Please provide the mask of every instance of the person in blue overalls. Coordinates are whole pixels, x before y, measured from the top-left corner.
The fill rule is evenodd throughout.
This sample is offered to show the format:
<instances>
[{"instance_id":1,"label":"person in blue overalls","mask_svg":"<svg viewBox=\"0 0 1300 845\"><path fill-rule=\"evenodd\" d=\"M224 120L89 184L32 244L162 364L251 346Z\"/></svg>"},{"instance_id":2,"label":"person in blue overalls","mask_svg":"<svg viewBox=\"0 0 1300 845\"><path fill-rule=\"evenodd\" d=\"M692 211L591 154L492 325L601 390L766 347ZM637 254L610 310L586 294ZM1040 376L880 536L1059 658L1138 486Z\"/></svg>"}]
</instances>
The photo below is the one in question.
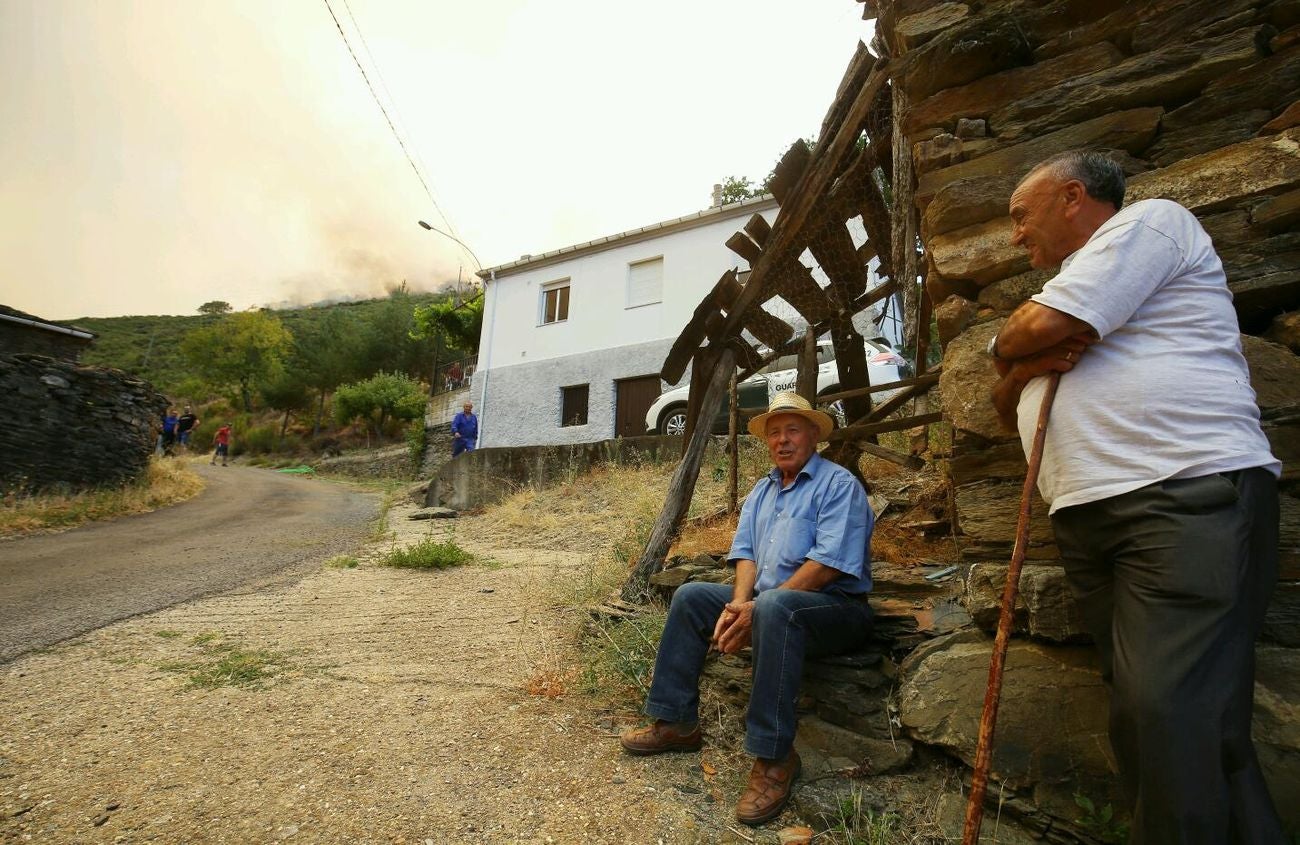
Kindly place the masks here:
<instances>
[{"instance_id":1,"label":"person in blue overalls","mask_svg":"<svg viewBox=\"0 0 1300 845\"><path fill-rule=\"evenodd\" d=\"M454 416L451 426L453 437L452 457L455 457L463 452L473 451L476 447L478 432L478 418L474 415L472 402L466 401L463 406L463 410Z\"/></svg>"}]
</instances>

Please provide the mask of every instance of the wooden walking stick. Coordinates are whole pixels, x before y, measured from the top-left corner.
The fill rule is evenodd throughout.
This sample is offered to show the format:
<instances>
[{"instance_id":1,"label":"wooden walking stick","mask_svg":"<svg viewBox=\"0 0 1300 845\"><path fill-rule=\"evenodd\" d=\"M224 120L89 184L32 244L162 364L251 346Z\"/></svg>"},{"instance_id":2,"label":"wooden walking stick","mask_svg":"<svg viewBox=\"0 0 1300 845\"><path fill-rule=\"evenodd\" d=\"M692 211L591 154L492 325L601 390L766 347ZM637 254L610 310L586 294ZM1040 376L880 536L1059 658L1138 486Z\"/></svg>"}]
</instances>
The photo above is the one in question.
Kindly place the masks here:
<instances>
[{"instance_id":1,"label":"wooden walking stick","mask_svg":"<svg viewBox=\"0 0 1300 845\"><path fill-rule=\"evenodd\" d=\"M1015 542L1003 594L980 724L972 782L964 819L962 845L978 845L984 801L992 755L992 744L1002 684L1004 667L1012 626L1019 578L1028 545L1031 499L1041 464L1048 421L1061 374L1051 371L1041 403L1021 497Z\"/></svg>"}]
</instances>

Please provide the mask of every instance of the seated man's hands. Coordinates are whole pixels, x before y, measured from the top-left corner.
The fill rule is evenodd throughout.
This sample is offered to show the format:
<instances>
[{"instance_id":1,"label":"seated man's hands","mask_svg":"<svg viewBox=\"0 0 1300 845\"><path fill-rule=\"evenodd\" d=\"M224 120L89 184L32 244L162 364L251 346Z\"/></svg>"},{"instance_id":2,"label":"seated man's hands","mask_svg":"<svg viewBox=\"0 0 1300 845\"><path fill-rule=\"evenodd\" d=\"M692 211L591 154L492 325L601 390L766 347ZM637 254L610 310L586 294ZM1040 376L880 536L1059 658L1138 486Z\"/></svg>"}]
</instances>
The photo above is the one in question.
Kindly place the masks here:
<instances>
[{"instance_id":1,"label":"seated man's hands","mask_svg":"<svg viewBox=\"0 0 1300 845\"><path fill-rule=\"evenodd\" d=\"M725 605L716 625L711 642L713 647L723 654L734 654L751 643L752 625L753 599L745 602L730 602Z\"/></svg>"}]
</instances>

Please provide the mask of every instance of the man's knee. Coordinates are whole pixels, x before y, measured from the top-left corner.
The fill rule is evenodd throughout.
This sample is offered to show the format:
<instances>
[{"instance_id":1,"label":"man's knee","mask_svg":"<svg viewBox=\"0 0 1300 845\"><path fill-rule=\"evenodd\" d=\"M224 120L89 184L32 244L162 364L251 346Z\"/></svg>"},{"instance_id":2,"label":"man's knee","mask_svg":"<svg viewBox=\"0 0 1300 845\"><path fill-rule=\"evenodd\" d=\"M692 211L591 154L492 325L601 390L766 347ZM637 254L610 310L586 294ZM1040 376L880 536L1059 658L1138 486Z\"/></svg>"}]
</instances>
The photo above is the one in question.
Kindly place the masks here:
<instances>
[{"instance_id":1,"label":"man's knee","mask_svg":"<svg viewBox=\"0 0 1300 845\"><path fill-rule=\"evenodd\" d=\"M796 594L794 590L766 590L757 596L754 604L753 617L754 625L787 624L790 620L795 608L791 599Z\"/></svg>"}]
</instances>

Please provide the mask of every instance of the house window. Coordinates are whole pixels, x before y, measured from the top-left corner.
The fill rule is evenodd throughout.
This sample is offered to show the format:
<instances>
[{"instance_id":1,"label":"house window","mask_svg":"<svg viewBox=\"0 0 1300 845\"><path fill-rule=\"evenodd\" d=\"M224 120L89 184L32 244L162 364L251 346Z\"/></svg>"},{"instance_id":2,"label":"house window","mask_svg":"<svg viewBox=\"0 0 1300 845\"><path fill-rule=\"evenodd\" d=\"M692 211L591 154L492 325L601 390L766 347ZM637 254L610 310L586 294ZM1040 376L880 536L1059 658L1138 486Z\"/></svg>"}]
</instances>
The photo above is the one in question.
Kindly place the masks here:
<instances>
[{"instance_id":1,"label":"house window","mask_svg":"<svg viewBox=\"0 0 1300 845\"><path fill-rule=\"evenodd\" d=\"M561 388L562 396L561 426L577 426L586 425L588 421L588 409L589 385L585 384Z\"/></svg>"},{"instance_id":2,"label":"house window","mask_svg":"<svg viewBox=\"0 0 1300 845\"><path fill-rule=\"evenodd\" d=\"M661 302L663 285L663 258L661 257L630 263L628 267L627 306L629 308Z\"/></svg>"},{"instance_id":3,"label":"house window","mask_svg":"<svg viewBox=\"0 0 1300 845\"><path fill-rule=\"evenodd\" d=\"M541 313L541 325L567 321L569 312L570 281L566 280L549 284L542 289Z\"/></svg>"}]
</instances>

